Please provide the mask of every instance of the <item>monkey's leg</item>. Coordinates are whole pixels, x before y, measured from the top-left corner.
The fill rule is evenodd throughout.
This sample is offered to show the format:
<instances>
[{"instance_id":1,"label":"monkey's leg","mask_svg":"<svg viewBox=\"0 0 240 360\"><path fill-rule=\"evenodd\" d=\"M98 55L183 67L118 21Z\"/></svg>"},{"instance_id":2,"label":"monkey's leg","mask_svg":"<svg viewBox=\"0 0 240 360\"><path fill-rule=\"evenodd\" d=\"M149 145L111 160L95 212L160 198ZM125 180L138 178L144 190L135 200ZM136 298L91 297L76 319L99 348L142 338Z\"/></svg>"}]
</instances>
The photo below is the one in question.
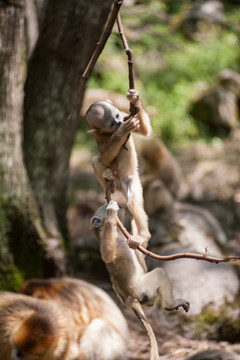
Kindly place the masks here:
<instances>
[{"instance_id":1,"label":"monkey's leg","mask_svg":"<svg viewBox=\"0 0 240 360\"><path fill-rule=\"evenodd\" d=\"M105 165L104 166L100 160L99 156L94 156L92 159L92 165L94 169L95 174L99 182L103 188L104 190L106 187L106 182L102 175L106 169L107 169Z\"/></svg>"},{"instance_id":2,"label":"monkey's leg","mask_svg":"<svg viewBox=\"0 0 240 360\"><path fill-rule=\"evenodd\" d=\"M162 307L168 311L176 310L181 306L187 313L190 305L189 302L183 299L173 299L173 289L171 281L167 273L163 268L157 268L145 274L144 274L138 283L139 300L142 304L147 303L145 304L153 305L154 301L157 296L160 296L161 300Z\"/></svg>"},{"instance_id":3,"label":"monkey's leg","mask_svg":"<svg viewBox=\"0 0 240 360\"><path fill-rule=\"evenodd\" d=\"M134 237L145 247L147 247L148 241L151 236L148 227L148 219L147 215L144 210L143 202L142 187L138 176L137 175L132 179L131 179L126 183L124 183L124 188L127 199L127 205L130 212L133 218L132 225L132 232Z\"/></svg>"}]
</instances>

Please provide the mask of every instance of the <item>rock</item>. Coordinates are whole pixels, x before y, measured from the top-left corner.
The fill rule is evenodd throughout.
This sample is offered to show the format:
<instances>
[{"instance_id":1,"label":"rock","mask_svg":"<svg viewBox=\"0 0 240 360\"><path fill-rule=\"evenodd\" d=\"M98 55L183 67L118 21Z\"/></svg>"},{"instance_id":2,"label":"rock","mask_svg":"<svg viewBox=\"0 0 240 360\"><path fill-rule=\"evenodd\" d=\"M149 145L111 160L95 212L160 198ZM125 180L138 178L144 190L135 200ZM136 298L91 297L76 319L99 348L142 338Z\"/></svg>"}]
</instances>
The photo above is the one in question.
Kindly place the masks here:
<instances>
[{"instance_id":1,"label":"rock","mask_svg":"<svg viewBox=\"0 0 240 360\"><path fill-rule=\"evenodd\" d=\"M198 352L186 358L185 360L240 360L240 356L231 352L228 352L224 350L220 349L209 349L207 350Z\"/></svg>"},{"instance_id":2,"label":"rock","mask_svg":"<svg viewBox=\"0 0 240 360\"><path fill-rule=\"evenodd\" d=\"M203 261L185 258L161 263L157 260L148 258L147 263L150 270L161 265L167 272L172 282L174 291L174 298L184 298L190 301L190 306L189 315L195 315L200 314L205 307L212 305L217 311L226 303L232 303L235 301L239 291L239 281L236 273L232 267L224 263L215 264ZM180 247L178 244L167 245L160 251L156 252L162 255L169 255L174 253L187 252L193 252L192 249Z\"/></svg>"},{"instance_id":3,"label":"rock","mask_svg":"<svg viewBox=\"0 0 240 360\"><path fill-rule=\"evenodd\" d=\"M226 247L226 238L225 234L217 220L205 209L188 204L182 204L180 203L167 213L165 220L162 214L154 214L155 224L157 231L153 232L151 227L153 218L150 218L150 226L153 236L150 241L149 248L154 247L153 252L161 254L168 255L181 252L206 254L217 257L224 257L220 247ZM147 263L150 270L161 265L167 271L173 283L175 297L185 298L190 301L191 305L189 313L191 315L200 314L205 307L212 304L216 309L220 309L226 302L231 304L235 301L239 291L239 280L235 269L225 263L214 264L204 261L185 258L161 263L157 260L151 258L147 258Z\"/></svg>"},{"instance_id":4,"label":"rock","mask_svg":"<svg viewBox=\"0 0 240 360\"><path fill-rule=\"evenodd\" d=\"M233 93L237 96L239 97L240 95L240 74L230 69L223 69L219 74L219 83L227 90Z\"/></svg>"},{"instance_id":5,"label":"rock","mask_svg":"<svg viewBox=\"0 0 240 360\"><path fill-rule=\"evenodd\" d=\"M224 130L229 131L237 127L239 119L238 104L238 100L235 94L224 87L219 85L199 95L197 99L191 104L189 112L192 117L200 124L204 125L209 132L213 135L218 135L224 134Z\"/></svg>"},{"instance_id":6,"label":"rock","mask_svg":"<svg viewBox=\"0 0 240 360\"><path fill-rule=\"evenodd\" d=\"M211 31L213 25L224 26L225 22L224 10L222 2L213 0L214 1L194 2L193 4L185 13L181 22L180 28L183 33L186 37L194 40L198 40L210 35ZM204 24L204 26L201 25Z\"/></svg>"},{"instance_id":7,"label":"rock","mask_svg":"<svg viewBox=\"0 0 240 360\"><path fill-rule=\"evenodd\" d=\"M240 85L240 74L230 69L224 69L219 74L219 83L215 86L205 91L197 96L196 100L192 102L189 112L200 124L204 124L212 132L216 134L218 129L223 129L228 131L236 128L239 121L239 107Z\"/></svg>"}]
</instances>

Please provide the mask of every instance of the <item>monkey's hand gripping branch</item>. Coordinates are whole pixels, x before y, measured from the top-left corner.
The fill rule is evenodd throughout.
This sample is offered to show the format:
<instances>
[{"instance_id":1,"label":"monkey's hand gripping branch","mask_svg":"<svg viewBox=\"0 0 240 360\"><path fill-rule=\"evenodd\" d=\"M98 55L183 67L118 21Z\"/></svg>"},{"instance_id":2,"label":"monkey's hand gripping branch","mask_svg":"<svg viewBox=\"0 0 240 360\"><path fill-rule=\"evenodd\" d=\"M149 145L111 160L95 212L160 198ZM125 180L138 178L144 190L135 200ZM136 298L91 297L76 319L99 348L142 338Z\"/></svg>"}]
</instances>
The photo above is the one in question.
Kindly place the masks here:
<instances>
[{"instance_id":1,"label":"monkey's hand gripping branch","mask_svg":"<svg viewBox=\"0 0 240 360\"><path fill-rule=\"evenodd\" d=\"M182 258L189 258L193 259L206 261L218 264L218 263L223 262L237 261L240 265L240 256L228 256L220 258L221 257L208 256L206 250L204 254L186 253L181 253L170 255L165 256L156 254L148 250L139 244L127 230L122 223L118 217L117 224L120 229L126 238L128 246L134 249L137 249L146 255L153 258L163 261L170 261ZM111 201L111 194L114 187L114 182L107 182L106 193L106 199L108 203Z\"/></svg>"}]
</instances>

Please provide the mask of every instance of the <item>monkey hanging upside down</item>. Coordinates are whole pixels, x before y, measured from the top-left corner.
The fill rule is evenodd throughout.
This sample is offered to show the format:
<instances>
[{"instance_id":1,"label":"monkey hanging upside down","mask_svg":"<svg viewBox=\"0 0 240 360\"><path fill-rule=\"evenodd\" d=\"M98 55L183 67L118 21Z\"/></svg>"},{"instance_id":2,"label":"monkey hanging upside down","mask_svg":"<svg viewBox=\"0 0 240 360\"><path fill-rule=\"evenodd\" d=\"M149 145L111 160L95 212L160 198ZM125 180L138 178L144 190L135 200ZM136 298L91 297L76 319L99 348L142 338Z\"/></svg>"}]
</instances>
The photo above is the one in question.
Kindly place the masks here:
<instances>
[{"instance_id":1,"label":"monkey hanging upside down","mask_svg":"<svg viewBox=\"0 0 240 360\"><path fill-rule=\"evenodd\" d=\"M108 205L106 204L99 208L91 220L91 229L100 240L100 250L102 259L105 263L111 278L112 284L115 291L123 303L132 308L143 324L150 338L151 346L151 360L155 360L159 359L158 353L157 344L152 328L148 322L142 309L140 304L152 306L156 298L160 298L161 302L163 308L169 311L177 309L182 306L186 313L189 309L189 302L182 299L174 299L172 285L167 273L163 268L157 268L148 273L143 255L137 250L129 248L126 242L126 239L117 225L118 209L118 205L113 199Z\"/></svg>"},{"instance_id":2,"label":"monkey hanging upside down","mask_svg":"<svg viewBox=\"0 0 240 360\"><path fill-rule=\"evenodd\" d=\"M136 90L130 89L127 94L127 98L134 106L137 110L136 115L131 117L125 121L119 110L109 101L100 101L93 104L89 107L86 115L86 119L90 129L89 132L93 134L97 143L99 150L99 156L94 157L92 161L96 175L103 188L106 189L106 181L114 181L117 190L121 192L127 198L127 205L132 216L132 233L135 239L140 242L143 246L147 247L148 242L150 235L148 228L148 218L144 210L143 203L142 186L139 178L137 157L134 142L130 132L137 133L147 137L151 132L151 126L149 117L145 110Z\"/></svg>"}]
</instances>

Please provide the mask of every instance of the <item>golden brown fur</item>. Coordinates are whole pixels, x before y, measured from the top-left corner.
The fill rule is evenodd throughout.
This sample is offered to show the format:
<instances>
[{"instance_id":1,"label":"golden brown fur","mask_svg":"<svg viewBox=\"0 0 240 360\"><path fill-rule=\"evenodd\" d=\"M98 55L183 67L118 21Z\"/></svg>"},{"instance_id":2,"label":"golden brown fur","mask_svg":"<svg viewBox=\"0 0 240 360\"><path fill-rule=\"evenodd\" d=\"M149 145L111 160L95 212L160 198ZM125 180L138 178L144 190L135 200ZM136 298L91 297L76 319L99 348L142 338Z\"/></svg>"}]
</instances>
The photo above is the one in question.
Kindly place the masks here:
<instances>
[{"instance_id":1,"label":"golden brown fur","mask_svg":"<svg viewBox=\"0 0 240 360\"><path fill-rule=\"evenodd\" d=\"M14 359L29 360L65 360L69 341L67 332L64 320L54 305L23 295L5 292L0 292L0 360L10 360Z\"/></svg>"},{"instance_id":2,"label":"golden brown fur","mask_svg":"<svg viewBox=\"0 0 240 360\"><path fill-rule=\"evenodd\" d=\"M54 279L42 280L34 279L27 282L21 287L20 292L41 299L46 299L50 304L54 303L63 315L66 321L66 326L71 340L69 346L67 360L122 360L126 359L127 346L128 340L128 331L126 322L119 309L107 294L99 288L81 280L66 278L61 279Z\"/></svg>"},{"instance_id":3,"label":"golden brown fur","mask_svg":"<svg viewBox=\"0 0 240 360\"><path fill-rule=\"evenodd\" d=\"M160 139L154 137L146 138L141 138L137 136L134 138L137 150L140 160L140 172L143 185L145 210L150 215L161 209L167 208L172 205L174 200L179 198L180 194L180 189L182 178L181 170L175 158Z\"/></svg>"}]
</instances>

